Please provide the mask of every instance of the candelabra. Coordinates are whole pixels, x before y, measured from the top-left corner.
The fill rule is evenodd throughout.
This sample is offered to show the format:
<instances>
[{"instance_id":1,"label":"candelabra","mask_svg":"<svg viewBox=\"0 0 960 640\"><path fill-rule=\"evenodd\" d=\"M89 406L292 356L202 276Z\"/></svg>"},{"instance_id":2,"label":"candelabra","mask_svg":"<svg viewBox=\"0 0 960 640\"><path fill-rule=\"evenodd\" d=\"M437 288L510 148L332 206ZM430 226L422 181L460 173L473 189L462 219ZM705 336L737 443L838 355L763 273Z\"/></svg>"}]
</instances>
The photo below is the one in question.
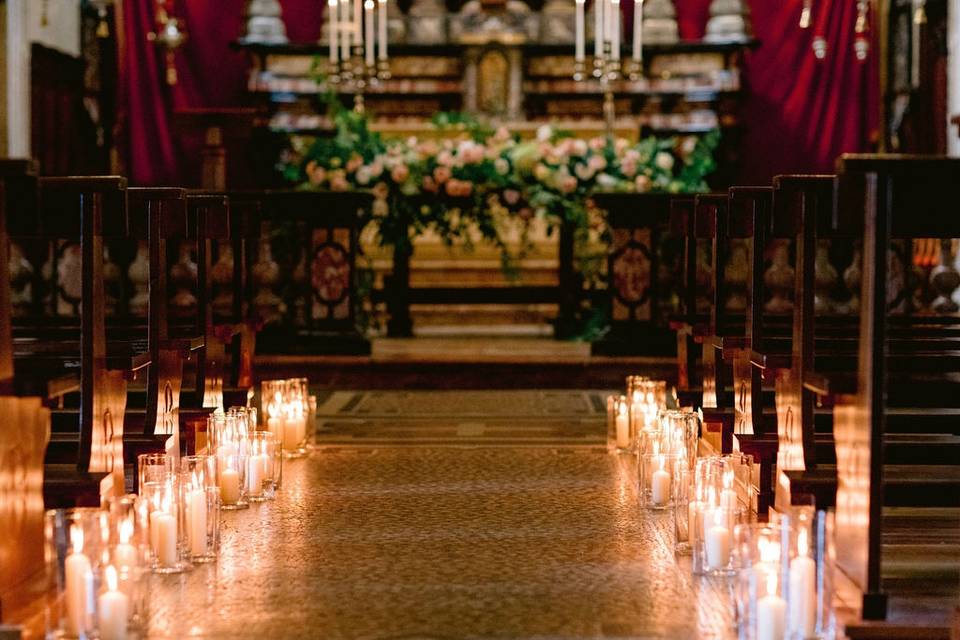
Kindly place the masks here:
<instances>
[{"instance_id":1,"label":"candelabra","mask_svg":"<svg viewBox=\"0 0 960 640\"><path fill-rule=\"evenodd\" d=\"M354 97L354 110L359 113L365 112L364 93L370 88L390 78L390 72L387 49L387 0L328 0L327 22L329 47L328 82L346 91L352 92Z\"/></svg>"},{"instance_id":2,"label":"candelabra","mask_svg":"<svg viewBox=\"0 0 960 640\"><path fill-rule=\"evenodd\" d=\"M621 61L621 27L620 0L595 0L594 11L594 50L591 77L600 84L603 96L603 114L607 138L614 137L615 117L615 89L618 82L625 76L634 82L642 75L642 14L643 0L634 0L633 45L631 58L623 65ZM585 51L585 0L575 0L575 27L576 31L574 81L581 82L587 80L587 69Z\"/></svg>"}]
</instances>

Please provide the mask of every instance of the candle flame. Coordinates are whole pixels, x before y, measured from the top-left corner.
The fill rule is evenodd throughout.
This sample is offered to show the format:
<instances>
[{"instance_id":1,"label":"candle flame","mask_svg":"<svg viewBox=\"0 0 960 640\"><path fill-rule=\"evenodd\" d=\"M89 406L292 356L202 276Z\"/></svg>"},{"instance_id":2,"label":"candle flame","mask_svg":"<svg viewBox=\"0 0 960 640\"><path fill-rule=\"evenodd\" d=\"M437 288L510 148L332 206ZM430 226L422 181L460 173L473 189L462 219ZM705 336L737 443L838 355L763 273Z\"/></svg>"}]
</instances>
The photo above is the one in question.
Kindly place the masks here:
<instances>
[{"instance_id":1,"label":"candle flame","mask_svg":"<svg viewBox=\"0 0 960 640\"><path fill-rule=\"evenodd\" d=\"M128 544L133 534L133 521L128 517L121 524L119 530L119 538L121 543Z\"/></svg>"},{"instance_id":2,"label":"candle flame","mask_svg":"<svg viewBox=\"0 0 960 640\"><path fill-rule=\"evenodd\" d=\"M806 527L802 527L798 534L798 539L797 543L798 547L798 552L800 556L807 556L809 552L809 546L808 535Z\"/></svg>"},{"instance_id":3,"label":"candle flame","mask_svg":"<svg viewBox=\"0 0 960 640\"><path fill-rule=\"evenodd\" d=\"M761 562L768 563L776 563L780 552L779 543L770 540L766 538L761 538L758 544Z\"/></svg>"},{"instance_id":4,"label":"candle flame","mask_svg":"<svg viewBox=\"0 0 960 640\"><path fill-rule=\"evenodd\" d=\"M76 524L72 524L70 530L70 536L72 548L74 553L81 553L84 545L84 533L82 528Z\"/></svg>"},{"instance_id":5,"label":"candle flame","mask_svg":"<svg viewBox=\"0 0 960 640\"><path fill-rule=\"evenodd\" d=\"M618 411L620 415L625 417L627 415L627 411L628 409L626 404L621 402L619 405ZM577 0L580 1L586 1L584 0Z\"/></svg>"},{"instance_id":6,"label":"candle flame","mask_svg":"<svg viewBox=\"0 0 960 640\"><path fill-rule=\"evenodd\" d=\"M336 7L338 3L338 0L329 0L328 5L331 7Z\"/></svg>"},{"instance_id":7,"label":"candle flame","mask_svg":"<svg viewBox=\"0 0 960 640\"><path fill-rule=\"evenodd\" d=\"M367 10L373 10L374 6L374 4L373 0L365 0L364 4L364 8Z\"/></svg>"},{"instance_id":8,"label":"candle flame","mask_svg":"<svg viewBox=\"0 0 960 640\"><path fill-rule=\"evenodd\" d=\"M191 485L194 489L198 489L202 488L202 483L195 468L192 473Z\"/></svg>"},{"instance_id":9,"label":"candle flame","mask_svg":"<svg viewBox=\"0 0 960 640\"><path fill-rule=\"evenodd\" d=\"M105 573L105 577L108 591L116 591L118 588L118 580L117 571L112 564L106 567Z\"/></svg>"}]
</instances>

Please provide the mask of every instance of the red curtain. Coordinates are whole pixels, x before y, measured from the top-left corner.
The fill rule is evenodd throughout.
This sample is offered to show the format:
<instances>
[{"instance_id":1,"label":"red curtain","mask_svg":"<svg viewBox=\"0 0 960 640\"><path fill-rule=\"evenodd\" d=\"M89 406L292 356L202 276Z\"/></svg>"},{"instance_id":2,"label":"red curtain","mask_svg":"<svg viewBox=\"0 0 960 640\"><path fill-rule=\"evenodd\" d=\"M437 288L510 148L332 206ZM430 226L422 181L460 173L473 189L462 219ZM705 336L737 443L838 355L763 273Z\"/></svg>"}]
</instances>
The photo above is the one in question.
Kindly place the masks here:
<instances>
[{"instance_id":1,"label":"red curtain","mask_svg":"<svg viewBox=\"0 0 960 640\"><path fill-rule=\"evenodd\" d=\"M834 159L842 152L871 150L878 122L877 47L873 42L867 62L857 61L853 49L856 3L814 0L814 25L805 31L797 27L803 0L752 1L752 26L762 45L746 55L744 82L747 92L742 111L741 150L740 183L766 184L778 172L832 172ZM176 0L173 13L183 17L190 38L177 55L178 84L170 88L164 82L163 57L145 36L153 27L153 0L123 0L125 47L121 60L121 99L125 101L128 131L128 172L136 184L194 184L199 173L196 136L184 136L173 126L172 109L188 107L236 106L246 103L246 57L228 47L241 31L244 0ZM318 38L324 3L320 0L281 0L284 19L291 42L313 41ZM699 39L704 33L710 0L675 0L682 39ZM817 60L812 53L812 39L821 34L827 41L828 52L824 61ZM633 2L624 2L624 24L631 25Z\"/></svg>"}]
</instances>

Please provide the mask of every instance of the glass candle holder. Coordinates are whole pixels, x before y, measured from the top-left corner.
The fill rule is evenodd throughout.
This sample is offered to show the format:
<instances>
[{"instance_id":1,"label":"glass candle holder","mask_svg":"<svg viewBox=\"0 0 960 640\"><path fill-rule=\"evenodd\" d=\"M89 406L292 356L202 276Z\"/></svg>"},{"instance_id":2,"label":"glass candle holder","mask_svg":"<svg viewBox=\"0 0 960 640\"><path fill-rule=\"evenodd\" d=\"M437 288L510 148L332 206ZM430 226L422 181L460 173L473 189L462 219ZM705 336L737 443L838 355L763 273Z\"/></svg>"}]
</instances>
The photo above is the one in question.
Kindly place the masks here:
<instances>
[{"instance_id":1,"label":"glass candle holder","mask_svg":"<svg viewBox=\"0 0 960 640\"><path fill-rule=\"evenodd\" d=\"M180 525L185 533L187 556L192 563L203 563L215 560L219 549L220 523L220 491L217 481L217 457L210 455L196 455L182 457L180 481L182 507Z\"/></svg>"},{"instance_id":2,"label":"glass candle holder","mask_svg":"<svg viewBox=\"0 0 960 640\"><path fill-rule=\"evenodd\" d=\"M640 505L648 509L659 510L664 510L672 507L674 497L673 486L674 468L681 459L676 454L652 452L639 454L638 472L639 476L639 494Z\"/></svg>"},{"instance_id":3,"label":"glass candle holder","mask_svg":"<svg viewBox=\"0 0 960 640\"><path fill-rule=\"evenodd\" d=\"M164 482L147 482L141 489L141 496L147 502L149 510L149 530L152 567L153 572L161 574L170 574L183 572L188 566L183 551L185 546L180 525L180 505L178 484L174 477Z\"/></svg>"},{"instance_id":4,"label":"glass candle holder","mask_svg":"<svg viewBox=\"0 0 960 640\"><path fill-rule=\"evenodd\" d=\"M695 413L676 410L666 410L660 413L660 420L668 452L680 455L685 458L687 469L694 469L696 463L700 430L700 423L699 416Z\"/></svg>"},{"instance_id":5,"label":"glass candle holder","mask_svg":"<svg viewBox=\"0 0 960 640\"><path fill-rule=\"evenodd\" d=\"M101 510L96 508L54 509L46 512L44 518L45 556L47 564L47 575L52 577L55 583L56 597L47 601L47 636L61 638L89 638L98 636L97 596L103 552L104 537L109 538L109 531L103 531L104 521Z\"/></svg>"},{"instance_id":6,"label":"glass candle holder","mask_svg":"<svg viewBox=\"0 0 960 640\"><path fill-rule=\"evenodd\" d=\"M797 510L794 516L794 525L790 532L790 558L787 582L788 616L787 624L788 636L791 640L810 640L836 637L836 629L833 603L834 585L833 577L835 556L833 536L833 514L823 510L815 511L811 508Z\"/></svg>"},{"instance_id":7,"label":"glass candle holder","mask_svg":"<svg viewBox=\"0 0 960 640\"><path fill-rule=\"evenodd\" d=\"M631 427L627 397L623 395L609 395L607 399L607 434L608 450L613 453L622 453L630 451L633 438Z\"/></svg>"},{"instance_id":8,"label":"glass candle holder","mask_svg":"<svg viewBox=\"0 0 960 640\"><path fill-rule=\"evenodd\" d=\"M718 576L733 576L737 569L733 552L735 527L746 522L745 510L737 506L727 507L708 501L697 504L695 517L697 528L696 540L697 544L693 547L694 563L704 574Z\"/></svg>"},{"instance_id":9,"label":"glass candle holder","mask_svg":"<svg viewBox=\"0 0 960 640\"><path fill-rule=\"evenodd\" d=\"M286 389L284 410L284 426L282 438L282 448L285 456L293 458L303 456L307 453L306 444L308 434L307 425L307 412L306 379L302 378L286 380Z\"/></svg>"},{"instance_id":10,"label":"glass candle holder","mask_svg":"<svg viewBox=\"0 0 960 640\"><path fill-rule=\"evenodd\" d=\"M673 501L674 515L674 552L679 555L690 555L692 551L691 529L696 526L696 515L691 507L695 503L692 499L694 492L693 471L682 457L674 465L673 485L674 497Z\"/></svg>"},{"instance_id":11,"label":"glass candle holder","mask_svg":"<svg viewBox=\"0 0 960 640\"><path fill-rule=\"evenodd\" d=\"M738 571L735 596L738 615L739 637L749 640L787 639L788 605L787 599L788 577L788 559L790 528L788 520L784 519L778 524L741 524L736 527L735 562Z\"/></svg>"},{"instance_id":12,"label":"glass candle holder","mask_svg":"<svg viewBox=\"0 0 960 640\"><path fill-rule=\"evenodd\" d=\"M284 380L266 380L261 383L261 416L265 429L275 434L278 439L282 439L285 426L285 413L284 409L285 401L286 385Z\"/></svg>"},{"instance_id":13,"label":"glass candle holder","mask_svg":"<svg viewBox=\"0 0 960 640\"><path fill-rule=\"evenodd\" d=\"M251 434L251 453L248 459L247 482L247 493L251 502L262 502L274 498L277 485L277 477L280 473L282 468L282 452L275 435L266 431L260 431Z\"/></svg>"},{"instance_id":14,"label":"glass candle holder","mask_svg":"<svg viewBox=\"0 0 960 640\"><path fill-rule=\"evenodd\" d=\"M247 491L247 460L249 456L251 432L248 430L246 421L233 414L211 416L208 420L208 436L212 445L211 454L217 458L216 467L217 484L219 488L221 509L228 510L242 509L249 506Z\"/></svg>"},{"instance_id":15,"label":"glass candle holder","mask_svg":"<svg viewBox=\"0 0 960 640\"><path fill-rule=\"evenodd\" d=\"M148 482L163 482L176 472L173 466L173 459L169 457L166 453L146 453L137 456L137 486L141 487Z\"/></svg>"},{"instance_id":16,"label":"glass candle holder","mask_svg":"<svg viewBox=\"0 0 960 640\"><path fill-rule=\"evenodd\" d=\"M140 629L148 616L146 583L149 570L149 528L148 511L138 508L139 497L135 494L107 497L106 506L109 516L110 529L109 548L109 562L117 571L118 589L128 598L128 629Z\"/></svg>"}]
</instances>

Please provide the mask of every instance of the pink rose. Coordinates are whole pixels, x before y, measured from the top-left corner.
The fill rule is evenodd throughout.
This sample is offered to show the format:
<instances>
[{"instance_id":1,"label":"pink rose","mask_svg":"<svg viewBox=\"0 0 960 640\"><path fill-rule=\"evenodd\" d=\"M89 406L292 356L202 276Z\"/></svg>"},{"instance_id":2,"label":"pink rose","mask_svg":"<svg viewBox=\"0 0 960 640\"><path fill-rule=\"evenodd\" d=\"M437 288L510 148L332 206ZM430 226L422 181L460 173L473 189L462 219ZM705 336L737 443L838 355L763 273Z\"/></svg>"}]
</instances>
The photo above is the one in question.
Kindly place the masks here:
<instances>
[{"instance_id":1,"label":"pink rose","mask_svg":"<svg viewBox=\"0 0 960 640\"><path fill-rule=\"evenodd\" d=\"M576 177L568 174L560 178L559 183L559 188L562 193L567 194L571 193L575 191L577 187L577 181Z\"/></svg>"},{"instance_id":2,"label":"pink rose","mask_svg":"<svg viewBox=\"0 0 960 640\"><path fill-rule=\"evenodd\" d=\"M424 191L434 193L436 193L438 189L438 186L435 180L430 176L425 176L423 179L422 187Z\"/></svg>"},{"instance_id":3,"label":"pink rose","mask_svg":"<svg viewBox=\"0 0 960 640\"><path fill-rule=\"evenodd\" d=\"M625 177L629 178L633 178L636 174L637 170L637 165L636 161L630 158L625 157L621 165L621 171Z\"/></svg>"},{"instance_id":4,"label":"pink rose","mask_svg":"<svg viewBox=\"0 0 960 640\"><path fill-rule=\"evenodd\" d=\"M588 166L595 171L601 171L607 167L607 162L605 158L601 155L594 155L589 158L588 162Z\"/></svg>"},{"instance_id":5,"label":"pink rose","mask_svg":"<svg viewBox=\"0 0 960 640\"><path fill-rule=\"evenodd\" d=\"M520 198L520 194L517 190L513 189L508 189L503 192L503 196L504 200L508 205L513 206L519 202Z\"/></svg>"},{"instance_id":6,"label":"pink rose","mask_svg":"<svg viewBox=\"0 0 960 640\"><path fill-rule=\"evenodd\" d=\"M649 191L651 186L651 182L649 178L645 175L641 175L637 176L635 180L635 185L636 191L641 193Z\"/></svg>"},{"instance_id":7,"label":"pink rose","mask_svg":"<svg viewBox=\"0 0 960 640\"><path fill-rule=\"evenodd\" d=\"M353 173L363 165L363 159L359 155L353 154L347 162L345 168L348 173Z\"/></svg>"},{"instance_id":8,"label":"pink rose","mask_svg":"<svg viewBox=\"0 0 960 640\"><path fill-rule=\"evenodd\" d=\"M326 170L315 162L311 161L306 168L306 173L311 184L318 186L324 182L326 178Z\"/></svg>"},{"instance_id":9,"label":"pink rose","mask_svg":"<svg viewBox=\"0 0 960 640\"><path fill-rule=\"evenodd\" d=\"M433 177L437 184L441 184L441 185L452 177L452 173L449 167L441 165L435 168L433 172Z\"/></svg>"},{"instance_id":10,"label":"pink rose","mask_svg":"<svg viewBox=\"0 0 960 640\"><path fill-rule=\"evenodd\" d=\"M372 189L373 196L378 199L386 199L389 194L389 188L386 183L382 182L378 182Z\"/></svg>"},{"instance_id":11,"label":"pink rose","mask_svg":"<svg viewBox=\"0 0 960 640\"><path fill-rule=\"evenodd\" d=\"M589 148L595 151L600 151L606 148L606 139L603 137L593 137L588 143Z\"/></svg>"},{"instance_id":12,"label":"pink rose","mask_svg":"<svg viewBox=\"0 0 960 640\"><path fill-rule=\"evenodd\" d=\"M330 187L332 191L346 191L350 189L350 185L341 171L338 171L330 175Z\"/></svg>"},{"instance_id":13,"label":"pink rose","mask_svg":"<svg viewBox=\"0 0 960 640\"><path fill-rule=\"evenodd\" d=\"M409 167L405 164L397 164L391 171L391 178L395 183L400 184L406 181L410 174Z\"/></svg>"},{"instance_id":14,"label":"pink rose","mask_svg":"<svg viewBox=\"0 0 960 640\"><path fill-rule=\"evenodd\" d=\"M579 163L575 165L574 171L576 175L580 180L585 181L591 180L597 171L587 164Z\"/></svg>"},{"instance_id":15,"label":"pink rose","mask_svg":"<svg viewBox=\"0 0 960 640\"><path fill-rule=\"evenodd\" d=\"M453 154L449 151L445 150L439 153L437 157L437 163L444 167L453 167L455 160Z\"/></svg>"}]
</instances>

